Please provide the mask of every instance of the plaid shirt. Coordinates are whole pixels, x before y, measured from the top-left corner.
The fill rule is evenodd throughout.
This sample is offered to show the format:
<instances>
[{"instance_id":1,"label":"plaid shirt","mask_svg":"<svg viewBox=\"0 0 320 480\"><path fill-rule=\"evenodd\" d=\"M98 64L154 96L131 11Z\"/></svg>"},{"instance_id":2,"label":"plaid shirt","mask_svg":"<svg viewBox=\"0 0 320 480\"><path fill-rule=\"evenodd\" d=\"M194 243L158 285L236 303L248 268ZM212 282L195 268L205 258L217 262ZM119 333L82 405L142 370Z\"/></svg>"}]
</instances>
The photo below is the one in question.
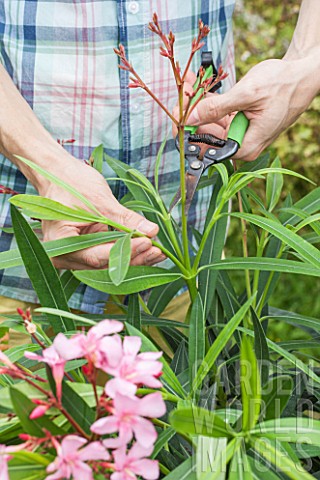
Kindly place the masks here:
<instances>
[{"instance_id":1,"label":"plaid shirt","mask_svg":"<svg viewBox=\"0 0 320 480\"><path fill-rule=\"evenodd\" d=\"M93 148L103 142L108 154L133 166L152 179L156 154L163 139L171 130L170 121L156 104L140 89L127 89L128 74L117 68L118 60L112 49L120 43L125 46L129 58L141 76L170 110L176 102L176 91L169 63L159 55L159 39L150 32L147 27L153 12L157 12L165 30L171 28L176 34L176 49L181 65L185 64L190 51L191 39L196 35L198 19L202 20L212 28L204 48L212 51L216 64L222 64L229 75L222 88L227 89L234 83L234 62L231 20L235 0L195 0L182 2L174 0L0 0L0 61L9 73L17 87L47 130L57 139L75 138L76 142L66 148L78 159L88 159ZM24 269L19 267L0 271L0 295L31 302L38 302ZM169 203L178 188L179 166L173 140L168 140L161 168L160 186L163 197ZM105 301L105 295L82 284L72 298L69 306L93 313L100 313ZM0 156L0 183L20 192L34 193L34 189L12 163ZM198 229L205 216L210 192L203 188L197 195L190 212L190 220ZM11 227L7 197L2 195L0 226ZM2 251L17 247L13 236L2 231L0 245ZM105 165L104 174L106 178L114 175ZM192 68L195 72L199 64L198 55Z\"/></svg>"}]
</instances>

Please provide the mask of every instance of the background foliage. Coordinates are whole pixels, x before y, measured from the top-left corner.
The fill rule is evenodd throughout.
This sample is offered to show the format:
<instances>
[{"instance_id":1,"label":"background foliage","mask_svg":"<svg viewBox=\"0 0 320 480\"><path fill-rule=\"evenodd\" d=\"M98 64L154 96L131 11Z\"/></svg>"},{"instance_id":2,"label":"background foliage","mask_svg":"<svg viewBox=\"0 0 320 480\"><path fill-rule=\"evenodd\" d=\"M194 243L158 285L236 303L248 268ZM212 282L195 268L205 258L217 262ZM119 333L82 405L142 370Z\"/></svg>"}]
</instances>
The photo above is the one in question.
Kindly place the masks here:
<instances>
[{"instance_id":1,"label":"background foliage","mask_svg":"<svg viewBox=\"0 0 320 480\"><path fill-rule=\"evenodd\" d=\"M234 21L237 77L241 78L253 65L269 58L281 58L288 48L296 23L301 2L296 0L245 0L237 0ZM309 108L292 127L282 134L270 148L272 158L279 154L283 167L293 169L318 183L320 162L319 144L320 140L320 95L312 103ZM297 311L316 317L320 317L320 299L318 295L320 284L319 280L304 278L303 283L296 277L287 275L284 282L279 284L271 302L281 308ZM285 177L284 193L290 192L294 200L312 190L313 186L294 177ZM238 230L231 227L231 237L228 245L230 249L241 249Z\"/></svg>"}]
</instances>

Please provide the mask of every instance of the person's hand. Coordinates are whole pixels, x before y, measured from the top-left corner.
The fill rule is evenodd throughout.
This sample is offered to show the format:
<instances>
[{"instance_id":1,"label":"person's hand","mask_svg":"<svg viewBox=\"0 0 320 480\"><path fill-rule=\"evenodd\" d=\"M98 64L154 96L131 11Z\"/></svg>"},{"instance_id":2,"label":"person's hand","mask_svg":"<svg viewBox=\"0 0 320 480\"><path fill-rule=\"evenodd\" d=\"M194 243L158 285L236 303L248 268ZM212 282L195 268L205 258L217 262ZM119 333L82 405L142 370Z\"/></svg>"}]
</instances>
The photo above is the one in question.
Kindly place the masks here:
<instances>
[{"instance_id":1,"label":"person's hand","mask_svg":"<svg viewBox=\"0 0 320 480\"><path fill-rule=\"evenodd\" d=\"M70 157L63 174L65 182L74 187L94 204L102 214L116 222L129 228L143 233L148 236L131 239L132 254L131 259L131 265L151 265L162 261L166 258L158 248L153 246L150 239L158 233L158 226L136 213L125 208L116 200L104 178L94 168ZM109 256L113 243L111 242L53 258L53 263L57 268L78 270L87 269L99 269L108 267ZM42 228L45 241L104 231L108 230L107 225L101 224L78 223L67 221L42 221ZM65 190L51 183L45 184L45 188L38 190L41 195L71 207L78 206L86 208L80 201Z\"/></svg>"},{"instance_id":2,"label":"person's hand","mask_svg":"<svg viewBox=\"0 0 320 480\"><path fill-rule=\"evenodd\" d=\"M201 101L189 117L188 122L193 125L203 125L218 121L233 112L242 111L251 122L247 131L241 148L234 158L249 161L256 159L263 150L268 146L306 110L312 100L317 93L307 59L289 60L282 60L267 60L253 67L234 87L224 94L207 97Z\"/></svg>"},{"instance_id":3,"label":"person's hand","mask_svg":"<svg viewBox=\"0 0 320 480\"><path fill-rule=\"evenodd\" d=\"M197 133L204 133L211 134L221 139L226 139L228 129L231 121L234 115L226 115L223 117L218 119L211 122L206 122L207 124L198 128ZM196 74L190 71L186 74L186 79L184 84L184 93L183 104L185 109L188 102L189 97L185 93L185 92L192 93L193 89L193 86L197 79ZM174 118L179 118L179 108L177 104L173 111ZM206 151L209 145L200 144L202 153ZM215 93L208 93L206 98L216 97L219 94ZM177 127L173 123L173 136L175 137L177 134ZM189 125L194 125L188 118L187 123Z\"/></svg>"}]
</instances>

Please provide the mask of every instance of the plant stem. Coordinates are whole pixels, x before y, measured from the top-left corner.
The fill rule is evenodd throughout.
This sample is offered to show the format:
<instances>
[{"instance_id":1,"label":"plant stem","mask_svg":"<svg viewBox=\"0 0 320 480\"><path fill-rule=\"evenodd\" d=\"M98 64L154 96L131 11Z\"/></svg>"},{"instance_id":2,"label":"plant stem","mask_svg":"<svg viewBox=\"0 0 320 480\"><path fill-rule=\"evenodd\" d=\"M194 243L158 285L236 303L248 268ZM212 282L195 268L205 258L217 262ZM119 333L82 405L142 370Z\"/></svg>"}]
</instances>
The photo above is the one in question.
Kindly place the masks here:
<instances>
[{"instance_id":1,"label":"plant stem","mask_svg":"<svg viewBox=\"0 0 320 480\"><path fill-rule=\"evenodd\" d=\"M242 240L243 254L244 258L248 258L249 254L248 253L247 232L247 224L246 220L242 219L241 220ZM250 271L249 270L245 270L245 281L247 296L247 298L250 298L252 294L251 289L250 275ZM243 212L243 205L242 200L241 193L239 190L237 193L239 205L239 210L242 214Z\"/></svg>"},{"instance_id":2,"label":"plant stem","mask_svg":"<svg viewBox=\"0 0 320 480\"><path fill-rule=\"evenodd\" d=\"M257 246L257 257L262 257L264 250L265 243L267 236L267 231L263 230ZM253 293L257 292L258 290L260 274L260 270L259 272L258 270L254 272L252 289ZM253 304L253 308L255 308L256 304L256 299L255 297Z\"/></svg>"},{"instance_id":3,"label":"plant stem","mask_svg":"<svg viewBox=\"0 0 320 480\"><path fill-rule=\"evenodd\" d=\"M57 407L61 412L67 419L77 432L82 436L88 440L90 440L90 436L87 434L86 433L67 411L66 411L62 405L58 405Z\"/></svg>"}]
</instances>

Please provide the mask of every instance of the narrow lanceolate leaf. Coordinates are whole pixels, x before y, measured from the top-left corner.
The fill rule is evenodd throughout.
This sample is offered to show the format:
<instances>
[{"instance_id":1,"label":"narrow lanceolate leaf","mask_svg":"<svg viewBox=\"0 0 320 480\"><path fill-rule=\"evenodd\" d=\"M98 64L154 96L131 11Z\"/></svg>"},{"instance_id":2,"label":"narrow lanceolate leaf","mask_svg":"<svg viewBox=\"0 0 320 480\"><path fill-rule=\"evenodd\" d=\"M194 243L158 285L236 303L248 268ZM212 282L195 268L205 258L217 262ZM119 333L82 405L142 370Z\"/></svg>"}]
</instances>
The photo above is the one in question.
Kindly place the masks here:
<instances>
[{"instance_id":1,"label":"narrow lanceolate leaf","mask_svg":"<svg viewBox=\"0 0 320 480\"><path fill-rule=\"evenodd\" d=\"M201 385L206 376L213 366L219 355L227 343L231 338L237 328L244 317L247 313L254 300L255 296L253 296L247 300L247 301L236 313L223 329L218 336L215 341L210 348L205 357L202 363L199 368L193 383L190 395L193 395L194 393Z\"/></svg>"},{"instance_id":2,"label":"narrow lanceolate leaf","mask_svg":"<svg viewBox=\"0 0 320 480\"><path fill-rule=\"evenodd\" d=\"M16 195L10 199L10 203L22 209L25 214L32 217L36 217L43 220L67 220L75 222L96 222L101 221L100 217L80 208L72 208L64 205L59 202L43 197L35 195L21 194L23 195Z\"/></svg>"},{"instance_id":3,"label":"narrow lanceolate leaf","mask_svg":"<svg viewBox=\"0 0 320 480\"><path fill-rule=\"evenodd\" d=\"M287 375L277 375L279 376L272 377L262 392L262 403L263 415L265 420L269 420L277 418L280 418L283 411L286 406L291 395L293 390L293 380L291 376Z\"/></svg>"},{"instance_id":4,"label":"narrow lanceolate leaf","mask_svg":"<svg viewBox=\"0 0 320 480\"><path fill-rule=\"evenodd\" d=\"M212 437L225 437L229 438L233 437L235 433L231 427L218 415L217 416L214 412L195 406L187 408L180 408L171 412L169 419L171 426L178 432L187 433L193 435L200 435Z\"/></svg>"},{"instance_id":5,"label":"narrow lanceolate leaf","mask_svg":"<svg viewBox=\"0 0 320 480\"><path fill-rule=\"evenodd\" d=\"M159 149L156 160L155 165L154 178L154 182L156 190L159 191L159 174L161 161L164 149L166 144L167 138L168 137L165 137Z\"/></svg>"},{"instance_id":6,"label":"narrow lanceolate leaf","mask_svg":"<svg viewBox=\"0 0 320 480\"><path fill-rule=\"evenodd\" d=\"M17 242L24 264L33 286L39 298L41 305L48 307L69 311L68 304L57 272L51 262L40 242L20 212L15 207L11 206L11 214ZM76 329L73 321L57 315L49 317L55 333Z\"/></svg>"},{"instance_id":7,"label":"narrow lanceolate leaf","mask_svg":"<svg viewBox=\"0 0 320 480\"><path fill-rule=\"evenodd\" d=\"M62 402L64 407L71 416L77 423L86 433L90 434L91 432L90 428L95 419L95 411L91 408L89 406L82 394L78 393L76 388L74 388L75 382L70 382L64 381L62 385Z\"/></svg>"},{"instance_id":8,"label":"narrow lanceolate leaf","mask_svg":"<svg viewBox=\"0 0 320 480\"><path fill-rule=\"evenodd\" d=\"M92 163L93 168L94 168L100 173L102 173L103 163L104 155L104 151L103 144L101 144L95 148L92 152L90 158L90 163Z\"/></svg>"},{"instance_id":9,"label":"narrow lanceolate leaf","mask_svg":"<svg viewBox=\"0 0 320 480\"><path fill-rule=\"evenodd\" d=\"M259 417L261 406L261 387L259 371L257 360L254 351L251 339L244 335L242 338L240 353L240 375L241 393L243 410L242 423L242 430L246 432L251 430L255 425Z\"/></svg>"},{"instance_id":10,"label":"narrow lanceolate leaf","mask_svg":"<svg viewBox=\"0 0 320 480\"><path fill-rule=\"evenodd\" d=\"M76 290L80 283L80 281L79 280L75 278L71 271L67 270L61 275L60 280L67 300L69 300L72 295Z\"/></svg>"},{"instance_id":11,"label":"narrow lanceolate leaf","mask_svg":"<svg viewBox=\"0 0 320 480\"><path fill-rule=\"evenodd\" d=\"M205 459L210 462L209 471L197 477L197 480L224 480L227 470L227 466L238 450L241 446L241 442L236 438L235 438L228 442L225 449L220 451L220 455L212 456L212 452L207 452L209 458ZM209 438L210 441L218 441L220 446L225 439L222 438L218 439ZM210 453L212 457L209 457Z\"/></svg>"},{"instance_id":12,"label":"narrow lanceolate leaf","mask_svg":"<svg viewBox=\"0 0 320 480\"><path fill-rule=\"evenodd\" d=\"M301 258L315 267L320 269L320 251L301 237L291 231L282 225L268 218L264 218L253 214L233 213L232 216L244 219L254 224L267 231L278 238L287 245L294 249L294 250L300 254Z\"/></svg>"},{"instance_id":13,"label":"narrow lanceolate leaf","mask_svg":"<svg viewBox=\"0 0 320 480\"><path fill-rule=\"evenodd\" d=\"M168 392L172 393L176 395L181 398L185 398L185 392L178 379L164 358L160 358L159 361L161 361L163 365L163 373L161 377L161 381ZM156 352L158 350L150 340L141 332L132 326L133 325L126 324L127 332L132 336L139 336L142 341L141 352L151 351Z\"/></svg>"},{"instance_id":14,"label":"narrow lanceolate leaf","mask_svg":"<svg viewBox=\"0 0 320 480\"><path fill-rule=\"evenodd\" d=\"M197 448L196 452L197 470L197 480L203 480L207 478L208 475L211 480L213 474L219 472L219 473L215 480L226 480L227 460L226 455L227 441L228 441L226 437L217 438L202 436L197 436Z\"/></svg>"},{"instance_id":15,"label":"narrow lanceolate leaf","mask_svg":"<svg viewBox=\"0 0 320 480\"><path fill-rule=\"evenodd\" d=\"M205 320L203 306L199 292L192 306L190 318L189 335L189 366L190 382L192 383L199 366L202 362L205 354Z\"/></svg>"},{"instance_id":16,"label":"narrow lanceolate leaf","mask_svg":"<svg viewBox=\"0 0 320 480\"><path fill-rule=\"evenodd\" d=\"M116 287L121 284L126 276L129 268L131 256L131 234L128 234L117 240L113 246L110 251L109 262L109 270L108 268L110 278Z\"/></svg>"},{"instance_id":17,"label":"narrow lanceolate leaf","mask_svg":"<svg viewBox=\"0 0 320 480\"><path fill-rule=\"evenodd\" d=\"M160 433L154 446L154 449L151 458L154 459L156 458L158 454L162 449L176 433L174 429L170 427L168 427Z\"/></svg>"},{"instance_id":18,"label":"narrow lanceolate leaf","mask_svg":"<svg viewBox=\"0 0 320 480\"><path fill-rule=\"evenodd\" d=\"M270 258L264 257L250 257L246 258L240 257L231 257L211 264L202 266L199 270L204 270L208 269L215 270L252 270L263 271L278 272L313 276L318 277L320 276L320 269L308 263L293 261L285 259Z\"/></svg>"},{"instance_id":19,"label":"narrow lanceolate leaf","mask_svg":"<svg viewBox=\"0 0 320 480\"><path fill-rule=\"evenodd\" d=\"M165 308L173 298L184 285L184 281L181 277L180 279L173 282L171 282L164 286L157 287L152 290L147 304L148 308L152 314L157 317L162 313Z\"/></svg>"},{"instance_id":20,"label":"narrow lanceolate leaf","mask_svg":"<svg viewBox=\"0 0 320 480\"><path fill-rule=\"evenodd\" d=\"M130 266L126 277L119 286L114 285L110 277L108 270L92 271L75 271L74 275L84 283L98 290L111 294L129 294L139 292L143 290L168 283L181 278L181 274L171 273L162 268L156 267L148 267Z\"/></svg>"},{"instance_id":21,"label":"narrow lanceolate leaf","mask_svg":"<svg viewBox=\"0 0 320 480\"><path fill-rule=\"evenodd\" d=\"M284 455L283 451L277 449L273 445L268 439L259 439L256 437L252 437L251 444L252 448L258 452L267 462L271 462L277 469L278 472L279 468L289 478L293 480L312 480L315 478L305 470L302 467L300 463L295 463L288 455Z\"/></svg>"},{"instance_id":22,"label":"narrow lanceolate leaf","mask_svg":"<svg viewBox=\"0 0 320 480\"><path fill-rule=\"evenodd\" d=\"M129 295L128 307L127 318L127 322L137 329L137 330L141 331L141 315L139 299L139 295L138 293L134 293L134 294Z\"/></svg>"},{"instance_id":23,"label":"narrow lanceolate leaf","mask_svg":"<svg viewBox=\"0 0 320 480\"><path fill-rule=\"evenodd\" d=\"M34 409L35 405L29 398L20 391L11 386L10 393L11 401L15 412L19 418L23 428L24 432L37 437L45 437L44 429L49 431L54 435L60 435L66 432L55 424L46 416L41 417L37 419L30 420L29 416Z\"/></svg>"},{"instance_id":24,"label":"narrow lanceolate leaf","mask_svg":"<svg viewBox=\"0 0 320 480\"><path fill-rule=\"evenodd\" d=\"M320 421L312 418L295 417L293 418L278 418L259 423L251 433L256 436L263 437L274 438L280 441L294 443L298 442L320 446Z\"/></svg>"},{"instance_id":25,"label":"narrow lanceolate leaf","mask_svg":"<svg viewBox=\"0 0 320 480\"><path fill-rule=\"evenodd\" d=\"M255 477L252 472L245 450L242 448L236 451L234 456L230 465L228 480L255 480Z\"/></svg>"},{"instance_id":26,"label":"narrow lanceolate leaf","mask_svg":"<svg viewBox=\"0 0 320 480\"><path fill-rule=\"evenodd\" d=\"M261 384L264 385L268 381L269 375L270 360L269 357L269 350L268 345L266 340L266 336L260 320L253 309L251 309L251 318L252 318L255 335L254 342L254 348L256 357L258 362L258 366L261 380Z\"/></svg>"},{"instance_id":27,"label":"narrow lanceolate leaf","mask_svg":"<svg viewBox=\"0 0 320 480\"><path fill-rule=\"evenodd\" d=\"M283 185L283 175L280 173L267 173L266 192L266 197L268 209L271 212L277 204L280 198ZM271 168L281 168L281 162L278 156L271 165Z\"/></svg>"},{"instance_id":28,"label":"narrow lanceolate leaf","mask_svg":"<svg viewBox=\"0 0 320 480\"><path fill-rule=\"evenodd\" d=\"M121 232L102 232L70 237L41 243L50 258L60 255L66 254L93 246L114 241L120 238L125 234ZM9 268L22 265L23 263L20 253L18 249L12 250L0 253L0 269Z\"/></svg>"},{"instance_id":29,"label":"narrow lanceolate leaf","mask_svg":"<svg viewBox=\"0 0 320 480\"><path fill-rule=\"evenodd\" d=\"M165 477L166 480L197 480L196 473L196 463L194 458L190 457L181 464L167 475Z\"/></svg>"}]
</instances>

